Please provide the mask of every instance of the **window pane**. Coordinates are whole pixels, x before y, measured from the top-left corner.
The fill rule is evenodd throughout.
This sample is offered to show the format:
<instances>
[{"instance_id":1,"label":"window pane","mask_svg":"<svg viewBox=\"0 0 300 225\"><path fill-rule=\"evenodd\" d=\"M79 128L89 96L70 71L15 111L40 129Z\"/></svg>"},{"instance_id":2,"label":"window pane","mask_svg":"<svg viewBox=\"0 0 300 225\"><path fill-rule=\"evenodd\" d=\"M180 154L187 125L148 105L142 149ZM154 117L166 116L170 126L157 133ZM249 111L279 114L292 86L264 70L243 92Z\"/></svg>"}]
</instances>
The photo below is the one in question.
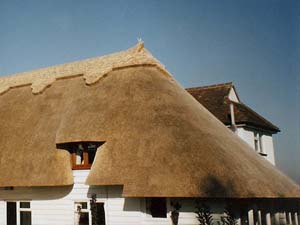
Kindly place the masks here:
<instances>
[{"instance_id":1,"label":"window pane","mask_svg":"<svg viewBox=\"0 0 300 225\"><path fill-rule=\"evenodd\" d=\"M151 201L151 213L152 217L165 218L167 217L167 211L166 198L152 198Z\"/></svg>"},{"instance_id":2,"label":"window pane","mask_svg":"<svg viewBox=\"0 0 300 225\"><path fill-rule=\"evenodd\" d=\"M254 141L255 146L255 150L258 151L259 150L258 147L259 149L258 144L258 140L256 138Z\"/></svg>"},{"instance_id":3,"label":"window pane","mask_svg":"<svg viewBox=\"0 0 300 225\"><path fill-rule=\"evenodd\" d=\"M92 221L92 225L105 225L105 218L104 203L91 203L91 207Z\"/></svg>"},{"instance_id":4,"label":"window pane","mask_svg":"<svg viewBox=\"0 0 300 225\"><path fill-rule=\"evenodd\" d=\"M83 152L84 150L82 144L78 144L80 145L76 146L76 151L75 149L76 157L76 165L80 165L84 164L83 156Z\"/></svg>"},{"instance_id":5,"label":"window pane","mask_svg":"<svg viewBox=\"0 0 300 225\"><path fill-rule=\"evenodd\" d=\"M30 208L30 202L20 202L20 208Z\"/></svg>"},{"instance_id":6,"label":"window pane","mask_svg":"<svg viewBox=\"0 0 300 225\"><path fill-rule=\"evenodd\" d=\"M20 225L31 225L31 212L27 212L21 211L20 214L20 223L21 221Z\"/></svg>"},{"instance_id":7,"label":"window pane","mask_svg":"<svg viewBox=\"0 0 300 225\"><path fill-rule=\"evenodd\" d=\"M80 212L79 215L79 225L89 225L89 216L88 212Z\"/></svg>"},{"instance_id":8,"label":"window pane","mask_svg":"<svg viewBox=\"0 0 300 225\"><path fill-rule=\"evenodd\" d=\"M79 203L81 204L81 208L83 209L87 209L87 202L81 202L83 203Z\"/></svg>"},{"instance_id":9,"label":"window pane","mask_svg":"<svg viewBox=\"0 0 300 225\"><path fill-rule=\"evenodd\" d=\"M16 202L7 202L7 225L15 225L17 224L16 213Z\"/></svg>"},{"instance_id":10,"label":"window pane","mask_svg":"<svg viewBox=\"0 0 300 225\"><path fill-rule=\"evenodd\" d=\"M262 136L260 133L259 138L259 142L260 146L259 144L260 150L260 152L264 153L263 152L263 141L262 143L263 139L262 141Z\"/></svg>"},{"instance_id":11,"label":"window pane","mask_svg":"<svg viewBox=\"0 0 300 225\"><path fill-rule=\"evenodd\" d=\"M87 202L76 202L75 204L75 208L76 212L80 212L80 211L88 209L88 207Z\"/></svg>"},{"instance_id":12,"label":"window pane","mask_svg":"<svg viewBox=\"0 0 300 225\"><path fill-rule=\"evenodd\" d=\"M87 163L91 164L93 163L97 149L97 146L94 144L89 144L88 147L88 160L89 162Z\"/></svg>"}]
</instances>

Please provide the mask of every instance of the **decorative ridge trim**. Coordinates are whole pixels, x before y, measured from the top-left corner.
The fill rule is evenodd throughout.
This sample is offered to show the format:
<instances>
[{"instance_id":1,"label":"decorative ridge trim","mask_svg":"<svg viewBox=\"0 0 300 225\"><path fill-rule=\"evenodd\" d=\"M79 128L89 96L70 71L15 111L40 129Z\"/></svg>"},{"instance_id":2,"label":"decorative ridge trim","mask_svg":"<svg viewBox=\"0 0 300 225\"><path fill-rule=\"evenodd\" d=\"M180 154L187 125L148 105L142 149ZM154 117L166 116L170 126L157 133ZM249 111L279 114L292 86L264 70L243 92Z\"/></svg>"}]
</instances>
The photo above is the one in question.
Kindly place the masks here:
<instances>
[{"instance_id":1,"label":"decorative ridge trim","mask_svg":"<svg viewBox=\"0 0 300 225\"><path fill-rule=\"evenodd\" d=\"M68 63L21 73L16 74L0 78L0 95L5 93L14 87L27 85L31 85L32 93L37 94L41 93L54 82L58 79L68 78L82 73L86 84L89 85L93 84L99 81L102 77L115 69L120 68L142 65L152 65L156 66L163 71L165 75L171 76L162 64L152 56L150 52L145 49L143 42L139 42L137 45L124 51L111 54L100 57L92 58L80 61Z\"/></svg>"}]
</instances>

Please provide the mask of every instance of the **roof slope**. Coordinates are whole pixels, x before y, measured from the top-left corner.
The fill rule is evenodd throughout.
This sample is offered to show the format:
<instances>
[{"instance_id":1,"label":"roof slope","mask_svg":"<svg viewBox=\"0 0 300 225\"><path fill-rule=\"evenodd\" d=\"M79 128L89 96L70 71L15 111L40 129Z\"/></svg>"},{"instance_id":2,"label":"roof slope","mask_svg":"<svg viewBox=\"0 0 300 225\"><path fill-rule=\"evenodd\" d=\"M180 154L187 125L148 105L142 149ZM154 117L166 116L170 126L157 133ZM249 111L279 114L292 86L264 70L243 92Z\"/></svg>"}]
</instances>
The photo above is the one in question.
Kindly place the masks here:
<instances>
[{"instance_id":1,"label":"roof slope","mask_svg":"<svg viewBox=\"0 0 300 225\"><path fill-rule=\"evenodd\" d=\"M226 83L201 87L187 88L186 90L199 102L204 106L221 121L226 125L230 125L231 124L229 104L233 102L234 106L235 120L236 124L244 124L261 128L275 133L280 131L279 128L261 116L243 103L239 102L230 101L228 97L231 88L235 88L234 87L231 81L230 83Z\"/></svg>"},{"instance_id":2,"label":"roof slope","mask_svg":"<svg viewBox=\"0 0 300 225\"><path fill-rule=\"evenodd\" d=\"M11 89L0 97L0 186L32 186L67 185L72 183L72 175L70 167L70 160L66 151L56 148L57 144L79 141L106 141L97 152L95 160L87 179L88 185L124 185L123 195L129 197L141 196L206 197L234 197L238 198L255 197L300 197L299 187L267 161L261 158L190 95L157 64L137 64L130 66L115 68L100 80L92 85L86 85L82 76L72 77L57 80L41 94L33 95L30 85Z\"/></svg>"},{"instance_id":3,"label":"roof slope","mask_svg":"<svg viewBox=\"0 0 300 225\"><path fill-rule=\"evenodd\" d=\"M147 65L156 65L166 74L170 76L162 64L151 55L144 47L144 43L142 42L137 45L127 50L100 57L92 58L80 61L63 64L39 69L27 72L20 73L4 77L0 77L0 94L2 94L9 90L9 89L26 85L31 85L32 92L35 94L41 93L54 82L59 79L70 78L74 76L82 75L86 84L90 85L97 82L112 70L123 67L146 64Z\"/></svg>"}]
</instances>

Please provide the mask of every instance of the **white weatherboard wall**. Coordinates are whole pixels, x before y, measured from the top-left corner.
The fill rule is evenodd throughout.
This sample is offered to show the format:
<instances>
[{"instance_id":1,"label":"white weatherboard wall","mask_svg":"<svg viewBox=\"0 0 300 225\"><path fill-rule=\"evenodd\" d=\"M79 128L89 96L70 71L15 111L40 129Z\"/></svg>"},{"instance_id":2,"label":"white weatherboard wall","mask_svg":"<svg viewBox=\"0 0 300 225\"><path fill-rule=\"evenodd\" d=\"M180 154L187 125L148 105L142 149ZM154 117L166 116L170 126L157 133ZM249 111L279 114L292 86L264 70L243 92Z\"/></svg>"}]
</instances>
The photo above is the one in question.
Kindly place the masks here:
<instances>
[{"instance_id":1,"label":"white weatherboard wall","mask_svg":"<svg viewBox=\"0 0 300 225\"><path fill-rule=\"evenodd\" d=\"M275 162L274 147L272 135L268 134L264 134L262 137L263 143L263 147L265 151L266 155L267 154L266 158L273 164L275 165Z\"/></svg>"},{"instance_id":2,"label":"white weatherboard wall","mask_svg":"<svg viewBox=\"0 0 300 225\"><path fill-rule=\"evenodd\" d=\"M16 188L13 190L6 190L0 189L0 225L8 225L6 222L6 201L31 201L32 225L75 225L75 215L74 202L89 202L91 195L96 193L97 197L97 202L103 202L106 215L106 225L158 225L171 225L170 213L171 209L170 204L170 199L168 199L168 214L167 218L153 218L146 209L146 202L145 198L122 198L122 186L96 187L91 187L84 184L84 183L89 172L88 170L78 170L74 172L74 185L69 187L59 187L51 188L47 187L31 188ZM182 208L180 214L180 224L193 225L198 224L194 212L194 200L182 200Z\"/></svg>"},{"instance_id":3,"label":"white weatherboard wall","mask_svg":"<svg viewBox=\"0 0 300 225\"><path fill-rule=\"evenodd\" d=\"M5 202L4 201L0 201L0 225L5 225L6 223L5 218L6 220L5 213Z\"/></svg>"},{"instance_id":4,"label":"white weatherboard wall","mask_svg":"<svg viewBox=\"0 0 300 225\"><path fill-rule=\"evenodd\" d=\"M97 201L104 203L106 218L106 225L171 225L170 213L171 209L171 201L177 201L182 205L179 216L179 225L198 225L199 223L196 218L195 209L195 203L194 199L167 199L167 207L168 211L167 218L152 218L148 211L145 198L125 198L121 197L122 191L122 187L118 186L102 187L90 187L83 184L89 171L74 171L75 184L73 187L43 188L17 188L14 190L0 190L0 225L6 225L6 202L2 200L14 201L31 201L32 225L75 225L75 215L74 202L89 201L90 194L97 194ZM205 203L214 211L213 217L216 222L221 222L220 220L226 203L220 199ZM249 209L248 214L250 212L257 213L257 209ZM257 221L252 221L252 225L258 224ZM279 215L277 212L273 215ZM252 214L251 218L254 218ZM268 212L267 208L265 211Z\"/></svg>"},{"instance_id":5,"label":"white weatherboard wall","mask_svg":"<svg viewBox=\"0 0 300 225\"><path fill-rule=\"evenodd\" d=\"M267 155L264 155L262 156L274 165L275 165L275 161L274 148L272 135L267 133L261 132L260 132L262 135L262 139L261 137L263 152ZM238 127L236 132L239 137L252 147L255 152L254 140L254 136L255 130L252 130L248 128L242 127Z\"/></svg>"}]
</instances>

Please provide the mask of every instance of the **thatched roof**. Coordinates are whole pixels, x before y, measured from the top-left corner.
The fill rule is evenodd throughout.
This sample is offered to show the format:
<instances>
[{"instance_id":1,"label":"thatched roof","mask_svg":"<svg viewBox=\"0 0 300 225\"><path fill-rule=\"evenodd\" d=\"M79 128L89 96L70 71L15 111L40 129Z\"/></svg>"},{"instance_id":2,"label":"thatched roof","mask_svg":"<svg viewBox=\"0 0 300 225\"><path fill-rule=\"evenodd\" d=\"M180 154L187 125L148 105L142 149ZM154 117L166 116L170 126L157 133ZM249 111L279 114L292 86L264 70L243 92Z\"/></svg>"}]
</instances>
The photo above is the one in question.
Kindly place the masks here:
<instances>
[{"instance_id":1,"label":"thatched roof","mask_svg":"<svg viewBox=\"0 0 300 225\"><path fill-rule=\"evenodd\" d=\"M92 85L86 85L82 74L84 70L77 72L76 67L81 68L81 62L64 65L78 75L67 74L65 79L57 79L60 73L54 73L55 78L41 94L33 95L30 85L21 86L24 79L26 84L35 83L35 77L29 73L4 79L15 80L10 85L17 83L19 87L11 88L0 96L0 186L60 186L73 184L69 154L64 150L56 148L57 144L79 141L102 141L106 143L100 147L86 182L90 185L123 185L123 195L130 197L140 196L213 197L300 197L299 186L292 181L254 151L227 128L178 84L166 71L142 46L138 46L127 51L133 58L132 64L114 67L103 77ZM101 57L98 62L86 68L95 72L101 71ZM64 66L59 66L38 70L43 74L47 71L63 71ZM134 61L135 55L144 54L141 61ZM118 54L126 55L126 51ZM86 60L83 64L90 65Z\"/></svg>"},{"instance_id":2,"label":"thatched roof","mask_svg":"<svg viewBox=\"0 0 300 225\"><path fill-rule=\"evenodd\" d=\"M225 124L227 125L231 125L230 112L229 106L231 102L234 106L235 122L238 125L245 125L263 129L271 133L276 133L280 131L280 129L269 121L257 113L245 104L241 102L235 102L230 100L229 97L230 90L233 88L235 91L235 88L232 82L227 83L200 87L187 88L186 90L198 101L204 106L215 116Z\"/></svg>"}]
</instances>

